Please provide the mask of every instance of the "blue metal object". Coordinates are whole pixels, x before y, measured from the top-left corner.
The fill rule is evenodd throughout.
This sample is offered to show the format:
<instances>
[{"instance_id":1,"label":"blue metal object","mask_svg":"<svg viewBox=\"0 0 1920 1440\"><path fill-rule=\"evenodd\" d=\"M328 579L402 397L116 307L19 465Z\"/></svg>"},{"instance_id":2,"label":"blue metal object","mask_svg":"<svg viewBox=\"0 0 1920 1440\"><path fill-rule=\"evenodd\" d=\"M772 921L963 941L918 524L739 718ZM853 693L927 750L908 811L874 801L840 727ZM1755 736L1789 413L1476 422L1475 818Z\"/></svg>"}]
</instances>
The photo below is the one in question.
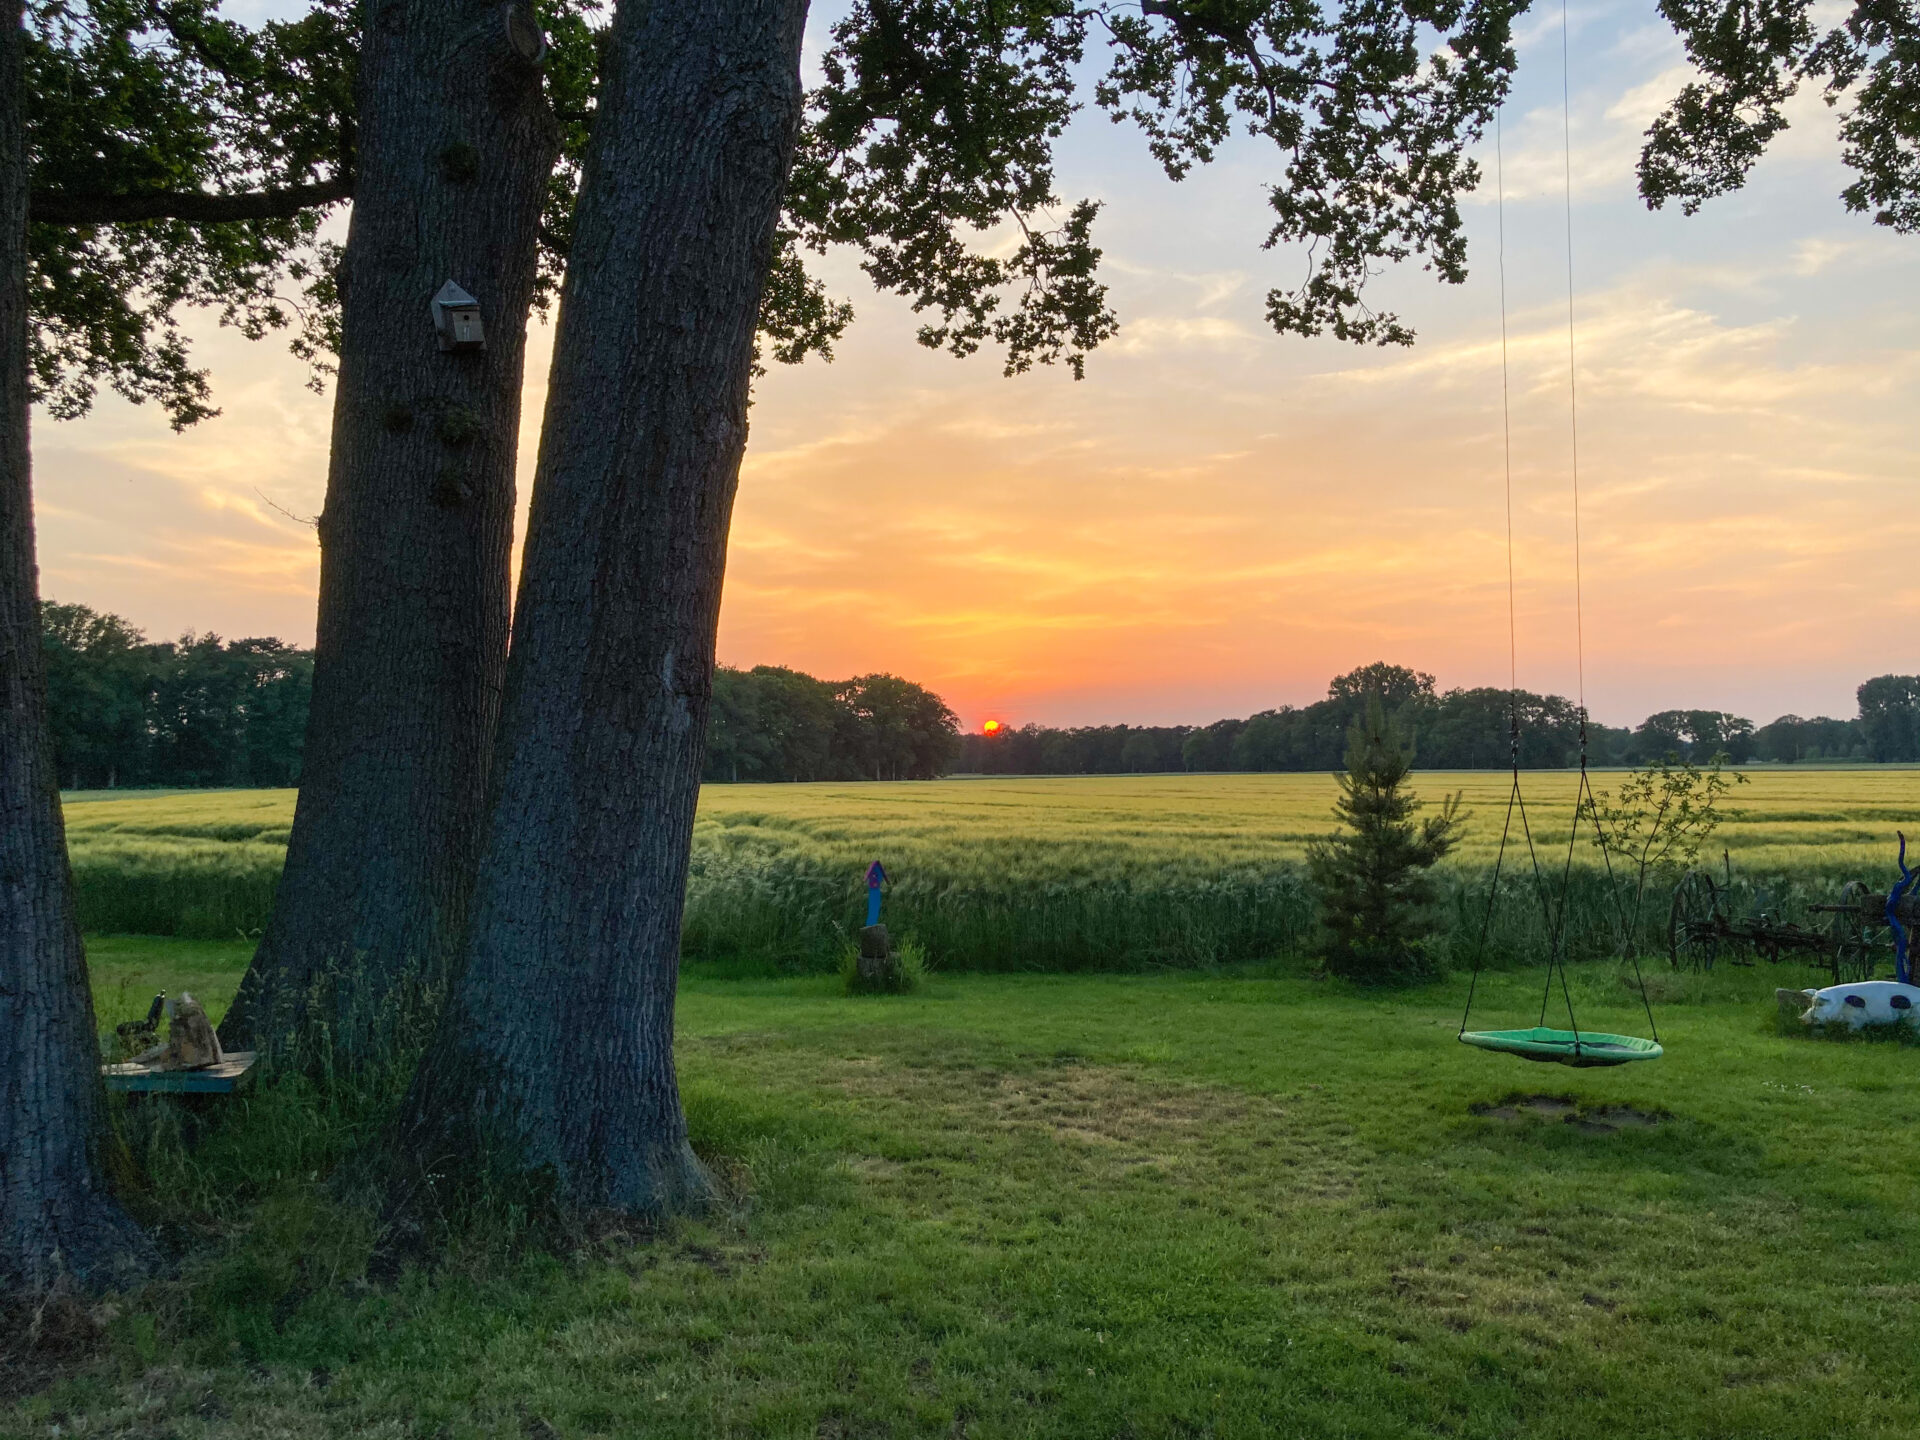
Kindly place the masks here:
<instances>
[{"instance_id":1,"label":"blue metal object","mask_svg":"<svg viewBox=\"0 0 1920 1440\"><path fill-rule=\"evenodd\" d=\"M1908 953L1909 939L1908 932L1899 919L1898 911L1901 900L1911 891L1918 876L1905 864L1906 842L1904 832L1897 832L1899 839L1898 864L1903 878L1891 889L1886 902L1885 915L1895 935L1895 979L1901 984L1911 984Z\"/></svg>"},{"instance_id":2,"label":"blue metal object","mask_svg":"<svg viewBox=\"0 0 1920 1440\"><path fill-rule=\"evenodd\" d=\"M880 862L876 859L870 866L866 874L868 894L866 925L870 927L879 923L881 906L881 887L886 878L884 870Z\"/></svg>"}]
</instances>

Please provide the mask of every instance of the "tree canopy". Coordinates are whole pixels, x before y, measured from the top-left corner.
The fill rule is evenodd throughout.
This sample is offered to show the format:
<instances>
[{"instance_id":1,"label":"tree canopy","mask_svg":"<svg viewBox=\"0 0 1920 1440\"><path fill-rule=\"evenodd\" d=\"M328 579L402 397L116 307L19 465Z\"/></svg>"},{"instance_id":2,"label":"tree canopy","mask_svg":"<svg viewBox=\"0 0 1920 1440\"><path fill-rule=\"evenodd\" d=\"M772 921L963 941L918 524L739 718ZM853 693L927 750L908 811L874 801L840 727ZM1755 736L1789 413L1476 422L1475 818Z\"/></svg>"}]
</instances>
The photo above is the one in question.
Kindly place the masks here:
<instances>
[{"instance_id":1,"label":"tree canopy","mask_svg":"<svg viewBox=\"0 0 1920 1440\"><path fill-rule=\"evenodd\" d=\"M1263 246L1305 245L1305 273L1298 284L1269 291L1265 313L1275 330L1371 343L1411 343L1412 328L1364 301L1365 283L1381 264L1418 257L1445 282L1466 278L1466 248L1457 201L1479 178L1468 152L1506 92L1514 63L1510 22L1525 6L1512 0L1276 2L1269 0L1148 0L1142 5L1041 0L862 0L831 31L790 183L786 224L807 248L853 244L878 288L904 294L928 319L920 342L968 355L989 341L1002 349L1009 374L1059 360L1081 374L1086 353L1116 330L1094 244L1095 201L1063 202L1056 193L1054 142L1087 104L1139 130L1170 180L1212 161L1237 132L1273 144L1285 159L1266 191L1273 214ZM1006 234L1004 249L977 242Z\"/></svg>"},{"instance_id":2,"label":"tree canopy","mask_svg":"<svg viewBox=\"0 0 1920 1440\"><path fill-rule=\"evenodd\" d=\"M133 402L158 402L178 428L214 413L206 372L194 368L179 318L183 307L207 308L254 339L304 316L300 345L310 354L326 344L331 275L317 241L325 207L350 196L353 158L353 11L343 0L322 0L300 19L247 28L219 17L216 0L29 0L25 41L30 220L31 361L35 396L59 419L87 412L103 382ZM281 293L288 281L307 290L305 309Z\"/></svg>"},{"instance_id":3,"label":"tree canopy","mask_svg":"<svg viewBox=\"0 0 1920 1440\"><path fill-rule=\"evenodd\" d=\"M1266 316L1277 331L1409 344L1412 327L1364 302L1365 281L1381 264L1416 257L1450 283L1467 273L1458 200L1479 178L1468 153L1509 83L1514 0L1292 4L1150 0L1141 8L1031 0L864 0L830 30L803 129L762 309L762 351L787 364L830 351L854 313L806 272L806 254L851 245L877 288L906 296L928 318L919 339L960 356L996 345L1009 373L1059 361L1081 375L1087 353L1116 330L1094 240L1098 204L1057 195L1054 146L1070 119L1089 106L1138 129L1171 179L1212 161L1237 131L1275 144L1287 158L1268 190L1273 217L1262 244L1307 247L1301 282L1269 292ZM32 170L33 372L37 397L62 419L85 414L103 383L133 401L156 401L179 427L214 413L207 373L194 367L180 312L204 307L253 338L292 326L294 349L324 373L337 336L336 247L321 237L327 211L353 195L358 10L347 0L319 0L300 18L248 27L221 16L217 0L34 0L27 6L28 142ZM597 111L603 7L589 0L540 0L549 43L544 84L565 140L550 186L537 306L556 295L571 241L580 165Z\"/></svg>"},{"instance_id":4,"label":"tree canopy","mask_svg":"<svg viewBox=\"0 0 1920 1440\"><path fill-rule=\"evenodd\" d=\"M1641 193L1655 209L1675 198L1690 215L1707 199L1740 187L1771 141L1788 126L1784 107L1803 85L1816 85L1827 105L1838 110L1843 161L1857 176L1841 193L1846 208L1906 234L1920 231L1920 14L1901 0L1857 0L1837 12L1805 0L1661 0L1660 11L1675 26L1698 73L1652 125L1640 161Z\"/></svg>"},{"instance_id":5,"label":"tree canopy","mask_svg":"<svg viewBox=\"0 0 1920 1440\"><path fill-rule=\"evenodd\" d=\"M338 349L340 246L322 235L326 218L354 192L360 9L349 0L317 0L300 18L248 27L220 15L219 0L29 0L25 38L34 394L57 419L87 414L103 383L134 403L156 402L179 429L215 414L208 374L194 367L181 313L202 308L254 340L290 328L294 352L313 366L312 384L319 389ZM592 0L541 0L536 8L548 39L542 84L563 136L562 156L549 181L534 306L544 311L559 292L597 81L599 4ZM830 346L846 316L801 269L790 245L780 257L765 309L766 331L774 357L791 363ZM443 167L471 166L478 158L455 142L439 158Z\"/></svg>"},{"instance_id":6,"label":"tree canopy","mask_svg":"<svg viewBox=\"0 0 1920 1440\"><path fill-rule=\"evenodd\" d=\"M1280 4L1257 0L1147 0L1141 7L1048 0L862 0L829 31L807 112L762 310L763 350L783 363L830 352L854 313L806 272L806 253L853 246L876 287L905 296L926 317L920 341L963 355L994 344L1010 373L1057 360L1082 374L1087 353L1116 331L1095 241L1098 203L1057 194L1054 145L1072 118L1089 107L1136 128L1171 179L1212 161L1237 133L1269 141L1286 157L1268 192L1273 218L1261 244L1307 248L1302 279L1268 293L1265 314L1277 331L1409 344L1412 326L1365 303L1366 280L1383 264L1416 257L1448 283L1467 274L1458 199L1480 178L1468 152L1510 84L1515 0ZM336 248L320 238L327 210L352 196L358 10L347 0L319 0L298 19L245 26L221 16L217 0L30 0L26 35L35 395L59 418L83 415L104 383L131 400L158 402L178 426L214 413L207 373L194 367L179 312L202 307L255 338L291 325L295 350L324 371L337 329ZM1738 185L1786 122L1784 105L1806 83L1841 110L1848 207L1905 232L1920 227L1920 85L1914 71L1915 22L1906 7L1862 1L1827 26L1808 0L1662 0L1699 73L1651 128L1639 167L1644 196L1692 209ZM566 133L543 227L541 307L556 294L568 251L581 160L596 112L603 6L590 0L541 0L547 96Z\"/></svg>"}]
</instances>

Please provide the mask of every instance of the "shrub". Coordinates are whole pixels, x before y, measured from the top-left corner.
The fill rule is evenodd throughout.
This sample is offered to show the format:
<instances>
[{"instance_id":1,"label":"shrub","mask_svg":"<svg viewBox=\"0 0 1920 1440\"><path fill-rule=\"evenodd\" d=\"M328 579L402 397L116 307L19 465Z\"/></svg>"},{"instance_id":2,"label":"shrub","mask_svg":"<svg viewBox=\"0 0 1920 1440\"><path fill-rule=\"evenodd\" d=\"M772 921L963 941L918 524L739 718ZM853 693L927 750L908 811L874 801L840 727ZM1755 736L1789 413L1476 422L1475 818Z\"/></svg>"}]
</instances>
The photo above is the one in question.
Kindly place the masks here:
<instances>
[{"instance_id":1,"label":"shrub","mask_svg":"<svg viewBox=\"0 0 1920 1440\"><path fill-rule=\"evenodd\" d=\"M892 965L871 976L862 972L858 943L849 941L843 948L840 970L847 994L903 994L918 989L925 979L929 968L924 947L911 937L902 937L891 945Z\"/></svg>"}]
</instances>

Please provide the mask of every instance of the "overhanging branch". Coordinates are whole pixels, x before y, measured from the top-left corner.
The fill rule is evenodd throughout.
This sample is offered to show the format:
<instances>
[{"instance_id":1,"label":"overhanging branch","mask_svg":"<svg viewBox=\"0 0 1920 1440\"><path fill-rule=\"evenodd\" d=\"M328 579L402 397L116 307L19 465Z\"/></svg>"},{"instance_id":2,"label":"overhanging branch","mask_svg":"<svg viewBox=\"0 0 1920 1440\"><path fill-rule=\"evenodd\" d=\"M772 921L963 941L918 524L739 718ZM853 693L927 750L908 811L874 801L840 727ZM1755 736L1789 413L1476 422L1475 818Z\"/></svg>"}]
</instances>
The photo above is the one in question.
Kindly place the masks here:
<instances>
[{"instance_id":1,"label":"overhanging branch","mask_svg":"<svg viewBox=\"0 0 1920 1440\"><path fill-rule=\"evenodd\" d=\"M81 193L35 190L30 198L29 219L36 223L73 225L127 223L159 219L178 219L203 225L289 218L305 210L347 199L353 195L353 180L345 176L318 183L228 194L193 191L135 193Z\"/></svg>"}]
</instances>

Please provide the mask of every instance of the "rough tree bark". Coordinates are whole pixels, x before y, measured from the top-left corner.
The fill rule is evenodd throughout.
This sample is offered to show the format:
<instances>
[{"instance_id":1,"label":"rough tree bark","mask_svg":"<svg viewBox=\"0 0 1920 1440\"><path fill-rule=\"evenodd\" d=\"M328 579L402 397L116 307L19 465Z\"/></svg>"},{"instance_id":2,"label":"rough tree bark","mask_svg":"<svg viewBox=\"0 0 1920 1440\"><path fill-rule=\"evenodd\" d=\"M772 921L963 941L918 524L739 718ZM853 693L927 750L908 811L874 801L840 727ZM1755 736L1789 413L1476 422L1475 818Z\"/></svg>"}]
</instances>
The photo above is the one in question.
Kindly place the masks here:
<instances>
[{"instance_id":1,"label":"rough tree bark","mask_svg":"<svg viewBox=\"0 0 1920 1440\"><path fill-rule=\"evenodd\" d=\"M688 1144L671 1053L682 904L703 753L727 533L742 453L757 314L803 102L798 67L806 0L622 0L615 17L562 304L497 755L497 787L460 974L397 1129L397 1154L436 1177L484 1157L496 1171L546 1174L571 1207L658 1211L701 1203L710 1185Z\"/></svg>"},{"instance_id":2,"label":"rough tree bark","mask_svg":"<svg viewBox=\"0 0 1920 1440\"><path fill-rule=\"evenodd\" d=\"M314 687L299 799L275 912L221 1031L224 1043L275 1046L325 1033L350 1056L363 1052L421 992L441 982L466 910L481 842L488 768L505 667L514 478L526 331L536 273L539 213L558 149L559 130L542 96L532 19L491 3L387 0L369 7L361 57L356 194L342 275L342 340L327 495L318 528L322 553ZM468 354L440 349L429 303L449 278L480 300L486 348Z\"/></svg>"},{"instance_id":3,"label":"rough tree bark","mask_svg":"<svg viewBox=\"0 0 1920 1440\"><path fill-rule=\"evenodd\" d=\"M72 895L51 742L46 722L30 481L26 256L27 176L23 115L21 0L0 0L0 1289L40 1290L65 1276L96 1282L143 1261L145 1240L113 1199L106 1177L109 1139L93 1009Z\"/></svg>"}]
</instances>

